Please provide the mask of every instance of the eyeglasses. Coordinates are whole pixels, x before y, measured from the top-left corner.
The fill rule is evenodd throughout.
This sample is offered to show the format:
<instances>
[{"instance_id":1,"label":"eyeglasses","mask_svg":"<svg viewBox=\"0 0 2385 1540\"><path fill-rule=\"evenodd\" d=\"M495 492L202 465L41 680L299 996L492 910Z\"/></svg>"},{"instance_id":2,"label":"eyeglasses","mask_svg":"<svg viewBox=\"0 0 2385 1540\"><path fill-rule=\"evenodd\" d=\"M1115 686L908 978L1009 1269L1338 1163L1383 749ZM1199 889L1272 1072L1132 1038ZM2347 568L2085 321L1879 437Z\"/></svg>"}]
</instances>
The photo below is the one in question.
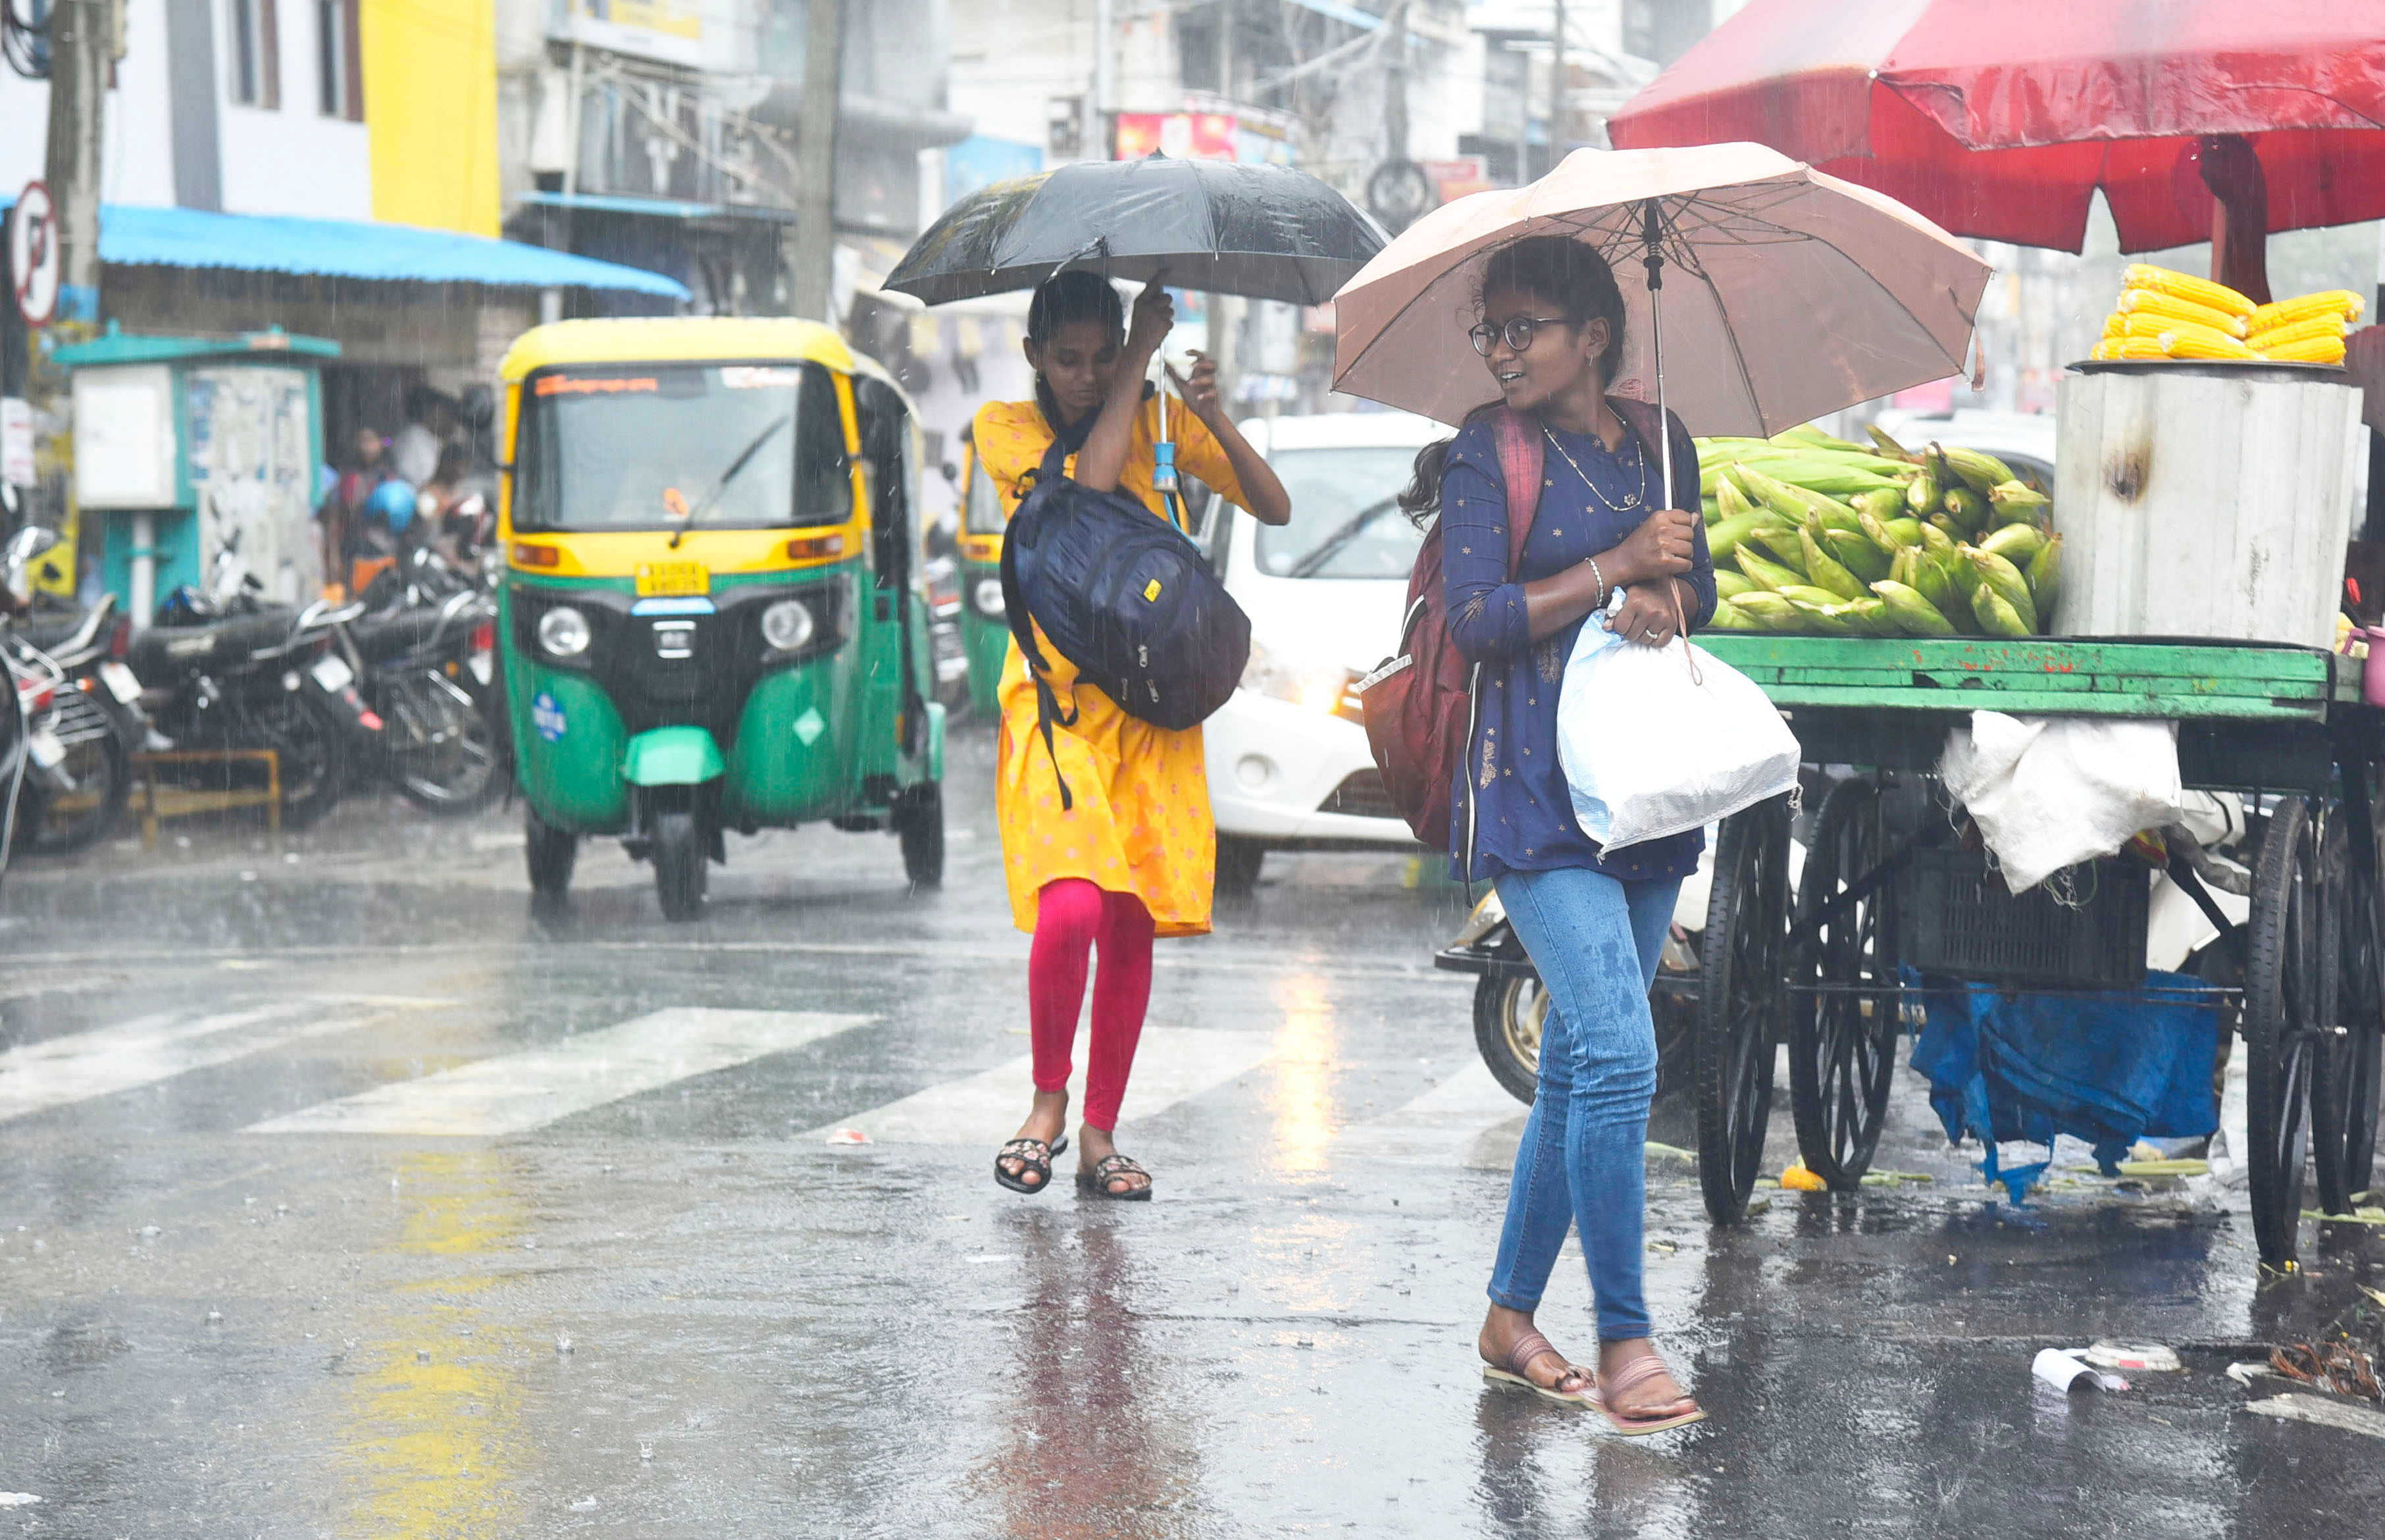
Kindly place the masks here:
<instances>
[{"instance_id":1,"label":"eyeglasses","mask_svg":"<svg viewBox=\"0 0 2385 1540\"><path fill-rule=\"evenodd\" d=\"M1467 334L1478 355L1488 358L1496 341L1503 336L1512 351L1519 354L1530 350L1539 326L1579 324L1572 318L1516 316L1509 319L1499 328L1487 322L1478 323Z\"/></svg>"}]
</instances>

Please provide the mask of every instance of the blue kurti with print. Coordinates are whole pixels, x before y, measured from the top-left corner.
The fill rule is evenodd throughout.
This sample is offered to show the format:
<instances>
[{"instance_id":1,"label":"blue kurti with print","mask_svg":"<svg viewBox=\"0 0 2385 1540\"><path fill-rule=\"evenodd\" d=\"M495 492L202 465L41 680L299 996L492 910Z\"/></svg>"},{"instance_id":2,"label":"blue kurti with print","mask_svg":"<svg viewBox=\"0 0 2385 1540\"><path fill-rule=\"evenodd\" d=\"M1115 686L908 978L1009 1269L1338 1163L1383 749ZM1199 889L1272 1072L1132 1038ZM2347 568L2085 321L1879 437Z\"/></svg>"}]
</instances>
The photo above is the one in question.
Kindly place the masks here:
<instances>
[{"instance_id":1,"label":"blue kurti with print","mask_svg":"<svg viewBox=\"0 0 2385 1540\"><path fill-rule=\"evenodd\" d=\"M1582 620L1533 642L1521 583L1554 575L1617 545L1664 503L1661 468L1628 431L1620 452L1610 453L1598 437L1548 430L1540 501L1516 574L1508 571L1507 501L1491 420L1487 416L1461 428L1449 449L1442 488L1444 595L1452 638L1467 660L1481 663L1479 730L1458 770L1453 796L1453 870L1479 881L1501 872L1582 866L1628 881L1686 876L1694 870L1704 840L1701 830L1630 846L1607 858L1577 822L1556 747L1556 715L1562 678ZM1692 629L1712 617L1715 580L1701 521L1689 579L1699 595ZM1670 421L1677 485L1698 474L1694 449L1677 418ZM1469 779L1475 806L1474 868L1462 870ZM1648 733L1666 731L1662 722L1615 723L1617 732Z\"/></svg>"}]
</instances>

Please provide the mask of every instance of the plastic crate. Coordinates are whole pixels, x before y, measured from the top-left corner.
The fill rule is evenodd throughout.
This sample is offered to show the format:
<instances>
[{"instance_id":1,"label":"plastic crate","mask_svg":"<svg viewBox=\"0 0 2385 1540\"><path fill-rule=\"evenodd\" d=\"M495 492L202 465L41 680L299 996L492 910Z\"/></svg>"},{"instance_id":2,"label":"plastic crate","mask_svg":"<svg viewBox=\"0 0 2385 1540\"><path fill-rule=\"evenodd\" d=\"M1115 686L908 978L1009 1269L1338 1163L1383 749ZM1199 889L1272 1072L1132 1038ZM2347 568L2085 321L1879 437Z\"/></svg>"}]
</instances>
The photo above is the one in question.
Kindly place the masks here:
<instances>
[{"instance_id":1,"label":"plastic crate","mask_svg":"<svg viewBox=\"0 0 2385 1540\"><path fill-rule=\"evenodd\" d=\"M2134 860L2101 859L2073 867L2048 881L2079 901L2077 908L2056 901L2043 885L2017 897L2006 893L2000 875L1992 875L1984 854L1942 848L1921 851L1898 883L1903 961L1922 970L1976 982L2063 988L2135 988L2144 983L2151 869Z\"/></svg>"}]
</instances>

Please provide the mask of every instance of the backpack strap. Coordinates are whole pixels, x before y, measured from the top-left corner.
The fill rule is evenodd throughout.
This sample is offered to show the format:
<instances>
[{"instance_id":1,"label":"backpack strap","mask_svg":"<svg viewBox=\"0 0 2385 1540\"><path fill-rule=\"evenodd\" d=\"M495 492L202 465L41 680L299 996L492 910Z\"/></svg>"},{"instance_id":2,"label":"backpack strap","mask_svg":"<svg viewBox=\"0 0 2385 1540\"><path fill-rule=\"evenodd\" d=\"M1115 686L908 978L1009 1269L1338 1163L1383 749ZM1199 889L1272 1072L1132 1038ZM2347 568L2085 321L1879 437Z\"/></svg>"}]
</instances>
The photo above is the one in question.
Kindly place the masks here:
<instances>
[{"instance_id":1,"label":"backpack strap","mask_svg":"<svg viewBox=\"0 0 2385 1540\"><path fill-rule=\"evenodd\" d=\"M1063 716L1049 680L1049 665L1038 643L1016 570L1017 553L1022 531L1017 515L1025 513L1032 488L1063 479L1066 458L1072 451L1065 434L1055 438L1034 472L1030 494L1023 496L1005 532L999 571L1007 625L1022 655L1037 692L1038 725L1055 770L1064 812L1073 809L1072 793L1057 764L1054 725L1073 728L1080 717L1073 707Z\"/></svg>"},{"instance_id":2,"label":"backpack strap","mask_svg":"<svg viewBox=\"0 0 2385 1540\"><path fill-rule=\"evenodd\" d=\"M1508 574L1516 582L1522 550L1535 518L1542 487L1546 441L1539 418L1502 407L1492 418L1494 445L1505 485L1508 520Z\"/></svg>"}]
</instances>

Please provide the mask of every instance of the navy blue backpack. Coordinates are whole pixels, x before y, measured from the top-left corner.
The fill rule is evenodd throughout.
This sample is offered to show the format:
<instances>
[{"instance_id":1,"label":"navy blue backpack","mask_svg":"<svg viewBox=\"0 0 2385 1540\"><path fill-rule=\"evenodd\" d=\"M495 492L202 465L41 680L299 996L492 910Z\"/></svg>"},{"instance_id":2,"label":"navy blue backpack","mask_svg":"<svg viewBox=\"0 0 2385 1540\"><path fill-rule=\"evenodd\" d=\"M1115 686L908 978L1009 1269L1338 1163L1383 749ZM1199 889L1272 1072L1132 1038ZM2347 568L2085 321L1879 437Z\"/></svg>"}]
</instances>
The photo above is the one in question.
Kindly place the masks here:
<instances>
[{"instance_id":1,"label":"navy blue backpack","mask_svg":"<svg viewBox=\"0 0 2385 1540\"><path fill-rule=\"evenodd\" d=\"M1006 528L1000 576L1008 623L1037 686L1040 727L1051 752L1054 725L1074 726L1077 712L1062 713L1047 678L1049 666L1035 638L1035 627L1093 684L1130 715L1163 728L1178 731L1202 722L1233 694L1248 658L1250 621L1213 572L1203 552L1178 526L1157 520L1130 495L1089 489L1064 474L1065 458L1081 445L1091 417L1073 433L1057 434ZM1064 809L1073 806L1064 776L1059 780Z\"/></svg>"}]
</instances>

